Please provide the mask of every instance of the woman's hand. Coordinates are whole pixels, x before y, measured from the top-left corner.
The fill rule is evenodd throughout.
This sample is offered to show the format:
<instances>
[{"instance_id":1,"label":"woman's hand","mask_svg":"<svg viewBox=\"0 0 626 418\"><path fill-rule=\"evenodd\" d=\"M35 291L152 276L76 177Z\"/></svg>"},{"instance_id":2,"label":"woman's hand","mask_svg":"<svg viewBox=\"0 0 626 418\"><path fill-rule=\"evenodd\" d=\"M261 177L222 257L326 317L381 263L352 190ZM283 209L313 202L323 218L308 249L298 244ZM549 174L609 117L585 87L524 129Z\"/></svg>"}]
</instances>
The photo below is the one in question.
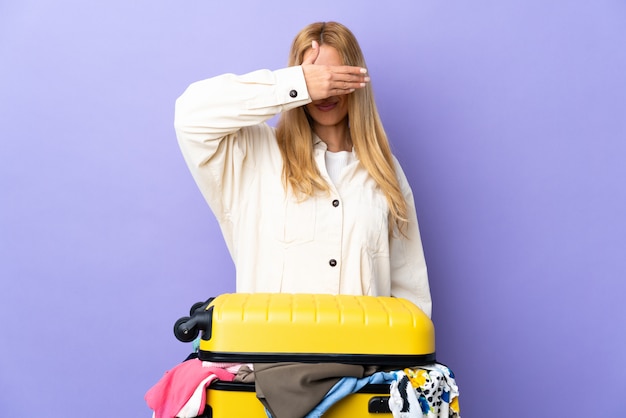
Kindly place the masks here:
<instances>
[{"instance_id":1,"label":"woman's hand","mask_svg":"<svg viewBox=\"0 0 626 418\"><path fill-rule=\"evenodd\" d=\"M312 100L318 100L333 96L352 93L354 90L365 87L371 79L366 75L367 71L365 68L342 65L326 65L314 64L320 53L319 44L313 40L311 49L306 52L301 66L303 71L309 95Z\"/></svg>"}]
</instances>

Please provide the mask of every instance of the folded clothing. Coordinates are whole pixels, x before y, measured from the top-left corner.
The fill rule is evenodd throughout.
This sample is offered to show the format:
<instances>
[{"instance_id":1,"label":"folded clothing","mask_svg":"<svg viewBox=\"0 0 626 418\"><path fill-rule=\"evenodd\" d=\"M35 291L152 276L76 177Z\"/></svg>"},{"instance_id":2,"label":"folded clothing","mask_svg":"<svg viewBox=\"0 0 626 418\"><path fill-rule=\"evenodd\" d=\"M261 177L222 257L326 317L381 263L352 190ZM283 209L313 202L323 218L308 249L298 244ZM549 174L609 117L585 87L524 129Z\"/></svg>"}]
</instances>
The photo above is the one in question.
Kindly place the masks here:
<instances>
[{"instance_id":1,"label":"folded clothing","mask_svg":"<svg viewBox=\"0 0 626 418\"><path fill-rule=\"evenodd\" d=\"M257 398L261 401L272 418L298 418L306 416L342 378L347 377L363 378L366 369L362 366L333 363L287 363L254 364L255 383Z\"/></svg>"},{"instance_id":2,"label":"folded clothing","mask_svg":"<svg viewBox=\"0 0 626 418\"><path fill-rule=\"evenodd\" d=\"M438 363L417 368L408 368L395 372L396 380L391 384L389 405L394 418L460 418L459 391L453 372L446 366Z\"/></svg>"},{"instance_id":3,"label":"folded clothing","mask_svg":"<svg viewBox=\"0 0 626 418\"><path fill-rule=\"evenodd\" d=\"M206 387L215 380L228 381L233 381L235 376L233 364L204 363L198 359L191 359L181 363L165 373L163 377L146 393L145 398L148 405L154 412L153 417L158 418L176 418L184 407L184 416L196 416L203 413L206 401ZM194 407L188 403L195 393L197 398L193 404L197 406L197 413L193 411Z\"/></svg>"}]
</instances>

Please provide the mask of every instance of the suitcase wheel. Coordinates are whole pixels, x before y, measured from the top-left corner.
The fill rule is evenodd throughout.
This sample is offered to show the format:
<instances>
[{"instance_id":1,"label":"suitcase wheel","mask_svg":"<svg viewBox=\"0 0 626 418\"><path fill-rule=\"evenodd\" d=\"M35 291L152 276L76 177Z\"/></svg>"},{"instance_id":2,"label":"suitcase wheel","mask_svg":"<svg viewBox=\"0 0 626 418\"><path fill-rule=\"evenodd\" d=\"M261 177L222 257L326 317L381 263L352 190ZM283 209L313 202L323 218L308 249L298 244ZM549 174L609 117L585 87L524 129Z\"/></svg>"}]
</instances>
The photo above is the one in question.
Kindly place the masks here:
<instances>
[{"instance_id":1,"label":"suitcase wheel","mask_svg":"<svg viewBox=\"0 0 626 418\"><path fill-rule=\"evenodd\" d=\"M177 339L182 342L191 342L196 339L199 334L199 329L195 326L190 326L189 322L191 318L189 317L182 317L175 322L174 327L174 333Z\"/></svg>"}]
</instances>

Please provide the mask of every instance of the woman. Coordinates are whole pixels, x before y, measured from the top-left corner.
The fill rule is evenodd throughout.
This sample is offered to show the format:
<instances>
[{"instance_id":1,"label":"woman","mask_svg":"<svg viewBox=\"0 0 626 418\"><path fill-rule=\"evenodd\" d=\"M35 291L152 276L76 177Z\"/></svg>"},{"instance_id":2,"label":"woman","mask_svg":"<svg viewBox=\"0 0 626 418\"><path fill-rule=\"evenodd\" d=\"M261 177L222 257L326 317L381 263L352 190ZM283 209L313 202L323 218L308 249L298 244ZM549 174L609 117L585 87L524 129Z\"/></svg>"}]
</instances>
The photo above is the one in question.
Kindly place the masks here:
<instances>
[{"instance_id":1,"label":"woman","mask_svg":"<svg viewBox=\"0 0 626 418\"><path fill-rule=\"evenodd\" d=\"M176 102L175 126L182 152L196 182L218 220L236 268L236 291L243 292L324 293L403 297L415 303L430 317L431 297L411 188L397 160L393 157L375 105L363 55L355 37L345 26L334 22L307 25L294 39L287 68L274 71L262 70L243 75L226 74L192 84ZM264 123L278 113L280 117L276 129Z\"/></svg>"}]
</instances>

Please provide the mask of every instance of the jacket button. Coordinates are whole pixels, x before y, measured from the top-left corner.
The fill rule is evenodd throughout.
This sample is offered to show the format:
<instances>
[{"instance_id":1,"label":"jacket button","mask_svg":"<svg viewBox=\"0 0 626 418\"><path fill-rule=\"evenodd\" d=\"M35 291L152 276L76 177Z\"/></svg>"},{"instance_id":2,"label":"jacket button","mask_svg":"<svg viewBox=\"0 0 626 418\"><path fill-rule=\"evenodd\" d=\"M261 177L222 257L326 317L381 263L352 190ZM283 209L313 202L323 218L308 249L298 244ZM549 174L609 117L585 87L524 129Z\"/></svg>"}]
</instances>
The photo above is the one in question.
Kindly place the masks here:
<instances>
[{"instance_id":1,"label":"jacket button","mask_svg":"<svg viewBox=\"0 0 626 418\"><path fill-rule=\"evenodd\" d=\"M329 264L331 267L335 267L337 265L337 261L335 259L331 259L330 261L329 259Z\"/></svg>"},{"instance_id":2,"label":"jacket button","mask_svg":"<svg viewBox=\"0 0 626 418\"><path fill-rule=\"evenodd\" d=\"M340 202L338 202L340 201L336 199L332 201L332 205L335 207L338 207Z\"/></svg>"},{"instance_id":3,"label":"jacket button","mask_svg":"<svg viewBox=\"0 0 626 418\"><path fill-rule=\"evenodd\" d=\"M290 97L294 98L297 97L297 93L298 94L296 90L291 90L289 93Z\"/></svg>"}]
</instances>

